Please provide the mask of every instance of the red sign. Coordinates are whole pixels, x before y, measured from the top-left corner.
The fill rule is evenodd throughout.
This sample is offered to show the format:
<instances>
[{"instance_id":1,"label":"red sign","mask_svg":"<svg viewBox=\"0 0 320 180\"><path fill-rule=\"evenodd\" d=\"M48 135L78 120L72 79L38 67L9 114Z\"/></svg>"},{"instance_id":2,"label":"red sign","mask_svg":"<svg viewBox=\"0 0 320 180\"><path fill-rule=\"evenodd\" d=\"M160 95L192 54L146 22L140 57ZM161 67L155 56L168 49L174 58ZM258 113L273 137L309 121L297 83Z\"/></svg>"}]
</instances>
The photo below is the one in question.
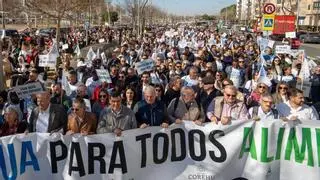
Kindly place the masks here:
<instances>
[{"instance_id":1,"label":"red sign","mask_svg":"<svg viewBox=\"0 0 320 180\"><path fill-rule=\"evenodd\" d=\"M276 15L275 18L275 22L274 27L273 34L285 34L285 32L292 32L296 30L295 21L296 23L296 16L292 15Z\"/></svg>"},{"instance_id":2,"label":"red sign","mask_svg":"<svg viewBox=\"0 0 320 180\"><path fill-rule=\"evenodd\" d=\"M275 5L271 3L267 3L266 5L265 3L263 10L264 8L264 13L267 14L273 14L274 13L276 9Z\"/></svg>"}]
</instances>

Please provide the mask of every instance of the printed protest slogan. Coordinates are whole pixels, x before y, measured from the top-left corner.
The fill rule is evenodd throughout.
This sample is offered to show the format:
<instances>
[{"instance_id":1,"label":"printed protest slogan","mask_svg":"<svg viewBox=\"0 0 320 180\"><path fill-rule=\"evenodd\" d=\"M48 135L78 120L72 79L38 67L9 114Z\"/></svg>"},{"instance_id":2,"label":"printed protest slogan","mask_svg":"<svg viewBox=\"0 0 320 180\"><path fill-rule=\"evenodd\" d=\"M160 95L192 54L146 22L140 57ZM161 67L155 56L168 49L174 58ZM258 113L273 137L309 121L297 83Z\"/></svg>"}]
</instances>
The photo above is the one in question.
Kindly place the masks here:
<instances>
[{"instance_id":1,"label":"printed protest slogan","mask_svg":"<svg viewBox=\"0 0 320 180\"><path fill-rule=\"evenodd\" d=\"M59 180L66 179L70 180L85 179L93 180L106 179L142 180L199 179L232 180L237 178L267 180L290 179L320 179L320 122L308 122L300 124L292 121L286 122L279 120L273 120L264 122L244 121L233 121L231 125L219 125L208 123L200 127L191 122L185 122L181 125L172 124L167 130L160 127L153 127L124 131L122 137L117 137L113 134L106 134L86 136L75 135L71 136L63 136L59 134L24 134L0 138L0 179L15 179L32 180L36 179Z\"/></svg>"}]
</instances>

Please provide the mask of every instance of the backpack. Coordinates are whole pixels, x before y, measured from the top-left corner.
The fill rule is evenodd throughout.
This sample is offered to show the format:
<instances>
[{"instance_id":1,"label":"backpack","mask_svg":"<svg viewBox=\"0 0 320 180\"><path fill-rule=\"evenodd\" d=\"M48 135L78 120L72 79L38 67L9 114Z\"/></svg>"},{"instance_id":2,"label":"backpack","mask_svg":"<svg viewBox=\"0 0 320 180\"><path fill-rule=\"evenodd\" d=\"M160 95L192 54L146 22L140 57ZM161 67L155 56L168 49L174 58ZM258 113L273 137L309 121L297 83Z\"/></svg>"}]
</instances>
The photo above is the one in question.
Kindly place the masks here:
<instances>
[{"instance_id":1,"label":"backpack","mask_svg":"<svg viewBox=\"0 0 320 180\"><path fill-rule=\"evenodd\" d=\"M258 110L259 106L254 106L253 108L252 117L257 117L258 115ZM275 119L278 119L279 117L279 115L278 110L271 108L271 110L273 114Z\"/></svg>"}]
</instances>

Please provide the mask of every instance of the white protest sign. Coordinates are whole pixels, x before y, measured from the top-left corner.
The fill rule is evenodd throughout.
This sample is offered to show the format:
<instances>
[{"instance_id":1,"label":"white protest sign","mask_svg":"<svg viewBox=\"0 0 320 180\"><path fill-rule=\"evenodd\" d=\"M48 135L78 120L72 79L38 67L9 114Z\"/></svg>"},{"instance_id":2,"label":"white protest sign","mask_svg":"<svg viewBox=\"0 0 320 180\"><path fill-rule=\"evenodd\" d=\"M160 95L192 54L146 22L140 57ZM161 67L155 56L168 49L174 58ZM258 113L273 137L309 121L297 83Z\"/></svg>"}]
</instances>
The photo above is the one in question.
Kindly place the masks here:
<instances>
[{"instance_id":1,"label":"white protest sign","mask_svg":"<svg viewBox=\"0 0 320 180\"><path fill-rule=\"evenodd\" d=\"M246 120L233 120L227 125L208 123L199 126L188 120L181 124L173 124L164 130L161 126L151 126L144 129L135 128L123 131L120 137L115 135L111 129L106 128L104 133L84 136L79 134L69 135L42 133L29 133L25 135L16 135L1 137L0 155L1 159L0 163L1 167L0 179L21 179L25 180L44 179L60 180L64 179L71 180L85 179L100 180L112 179L135 180L185 180L189 179L214 180L302 180L320 180L319 167L319 131L320 121L303 121L296 125L291 122L284 122L278 118L258 121ZM112 123L111 127L116 127Z\"/></svg>"},{"instance_id":2,"label":"white protest sign","mask_svg":"<svg viewBox=\"0 0 320 180\"><path fill-rule=\"evenodd\" d=\"M39 55L39 67L48 67L55 68L56 66L56 59L57 57L53 54L54 55L48 54L46 55Z\"/></svg>"},{"instance_id":3,"label":"white protest sign","mask_svg":"<svg viewBox=\"0 0 320 180\"><path fill-rule=\"evenodd\" d=\"M74 52L79 58L81 55L81 51L79 46L78 43Z\"/></svg>"},{"instance_id":4,"label":"white protest sign","mask_svg":"<svg viewBox=\"0 0 320 180\"><path fill-rule=\"evenodd\" d=\"M99 43L104 43L105 41L105 39L101 38L103 39L99 39Z\"/></svg>"},{"instance_id":5,"label":"white protest sign","mask_svg":"<svg viewBox=\"0 0 320 180\"><path fill-rule=\"evenodd\" d=\"M20 99L28 98L29 97L33 94L40 93L38 92L43 92L44 90L40 82L34 82L36 83L24 84L26 85L15 86L13 89L13 91L15 91Z\"/></svg>"},{"instance_id":6,"label":"white protest sign","mask_svg":"<svg viewBox=\"0 0 320 180\"><path fill-rule=\"evenodd\" d=\"M135 64L135 67L139 75L146 71L152 71L154 66L154 61L151 59L147 59L149 60L144 60L139 62Z\"/></svg>"},{"instance_id":7,"label":"white protest sign","mask_svg":"<svg viewBox=\"0 0 320 180\"><path fill-rule=\"evenodd\" d=\"M103 82L112 83L112 82L109 72L105 69L96 69L96 71L100 81Z\"/></svg>"},{"instance_id":8,"label":"white protest sign","mask_svg":"<svg viewBox=\"0 0 320 180\"><path fill-rule=\"evenodd\" d=\"M285 37L288 38L296 38L296 32L285 32Z\"/></svg>"},{"instance_id":9,"label":"white protest sign","mask_svg":"<svg viewBox=\"0 0 320 180\"><path fill-rule=\"evenodd\" d=\"M291 47L288 45L276 45L275 48L275 53L278 54L287 54L291 52Z\"/></svg>"},{"instance_id":10,"label":"white protest sign","mask_svg":"<svg viewBox=\"0 0 320 180\"><path fill-rule=\"evenodd\" d=\"M268 41L268 45L267 46L271 48L273 48L273 47L275 43L275 41L269 39Z\"/></svg>"},{"instance_id":11,"label":"white protest sign","mask_svg":"<svg viewBox=\"0 0 320 180\"><path fill-rule=\"evenodd\" d=\"M69 45L67 44L63 44L62 49L63 50L65 50L69 48Z\"/></svg>"}]
</instances>

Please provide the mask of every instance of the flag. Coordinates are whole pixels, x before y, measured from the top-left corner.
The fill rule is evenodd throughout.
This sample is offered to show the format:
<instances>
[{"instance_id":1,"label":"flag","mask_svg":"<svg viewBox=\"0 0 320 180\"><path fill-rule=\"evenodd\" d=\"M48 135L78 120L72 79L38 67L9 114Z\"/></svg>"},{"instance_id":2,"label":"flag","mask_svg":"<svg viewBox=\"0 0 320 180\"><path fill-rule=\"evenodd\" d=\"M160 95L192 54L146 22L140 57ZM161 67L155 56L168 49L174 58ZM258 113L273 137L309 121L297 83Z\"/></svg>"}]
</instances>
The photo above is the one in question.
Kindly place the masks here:
<instances>
[{"instance_id":1,"label":"flag","mask_svg":"<svg viewBox=\"0 0 320 180\"><path fill-rule=\"evenodd\" d=\"M99 48L97 49L96 58L100 59L101 57L100 53L100 49Z\"/></svg>"},{"instance_id":2,"label":"flag","mask_svg":"<svg viewBox=\"0 0 320 180\"><path fill-rule=\"evenodd\" d=\"M67 73L63 71L62 75L61 86L62 84L62 89L65 90L67 96L70 96L72 92L71 91L70 87L65 74Z\"/></svg>"},{"instance_id":3,"label":"flag","mask_svg":"<svg viewBox=\"0 0 320 180\"><path fill-rule=\"evenodd\" d=\"M263 83L267 85L269 88L272 84L271 81L267 76L267 72L266 72L264 67L264 63L262 64L261 65L259 72L259 76L260 76L258 80L258 83Z\"/></svg>"},{"instance_id":4,"label":"flag","mask_svg":"<svg viewBox=\"0 0 320 180\"><path fill-rule=\"evenodd\" d=\"M96 58L96 55L93 50L91 46L87 54L87 61L90 62Z\"/></svg>"},{"instance_id":5,"label":"flag","mask_svg":"<svg viewBox=\"0 0 320 180\"><path fill-rule=\"evenodd\" d=\"M79 44L77 44L74 52L79 58L81 55L81 51L79 47Z\"/></svg>"}]
</instances>

